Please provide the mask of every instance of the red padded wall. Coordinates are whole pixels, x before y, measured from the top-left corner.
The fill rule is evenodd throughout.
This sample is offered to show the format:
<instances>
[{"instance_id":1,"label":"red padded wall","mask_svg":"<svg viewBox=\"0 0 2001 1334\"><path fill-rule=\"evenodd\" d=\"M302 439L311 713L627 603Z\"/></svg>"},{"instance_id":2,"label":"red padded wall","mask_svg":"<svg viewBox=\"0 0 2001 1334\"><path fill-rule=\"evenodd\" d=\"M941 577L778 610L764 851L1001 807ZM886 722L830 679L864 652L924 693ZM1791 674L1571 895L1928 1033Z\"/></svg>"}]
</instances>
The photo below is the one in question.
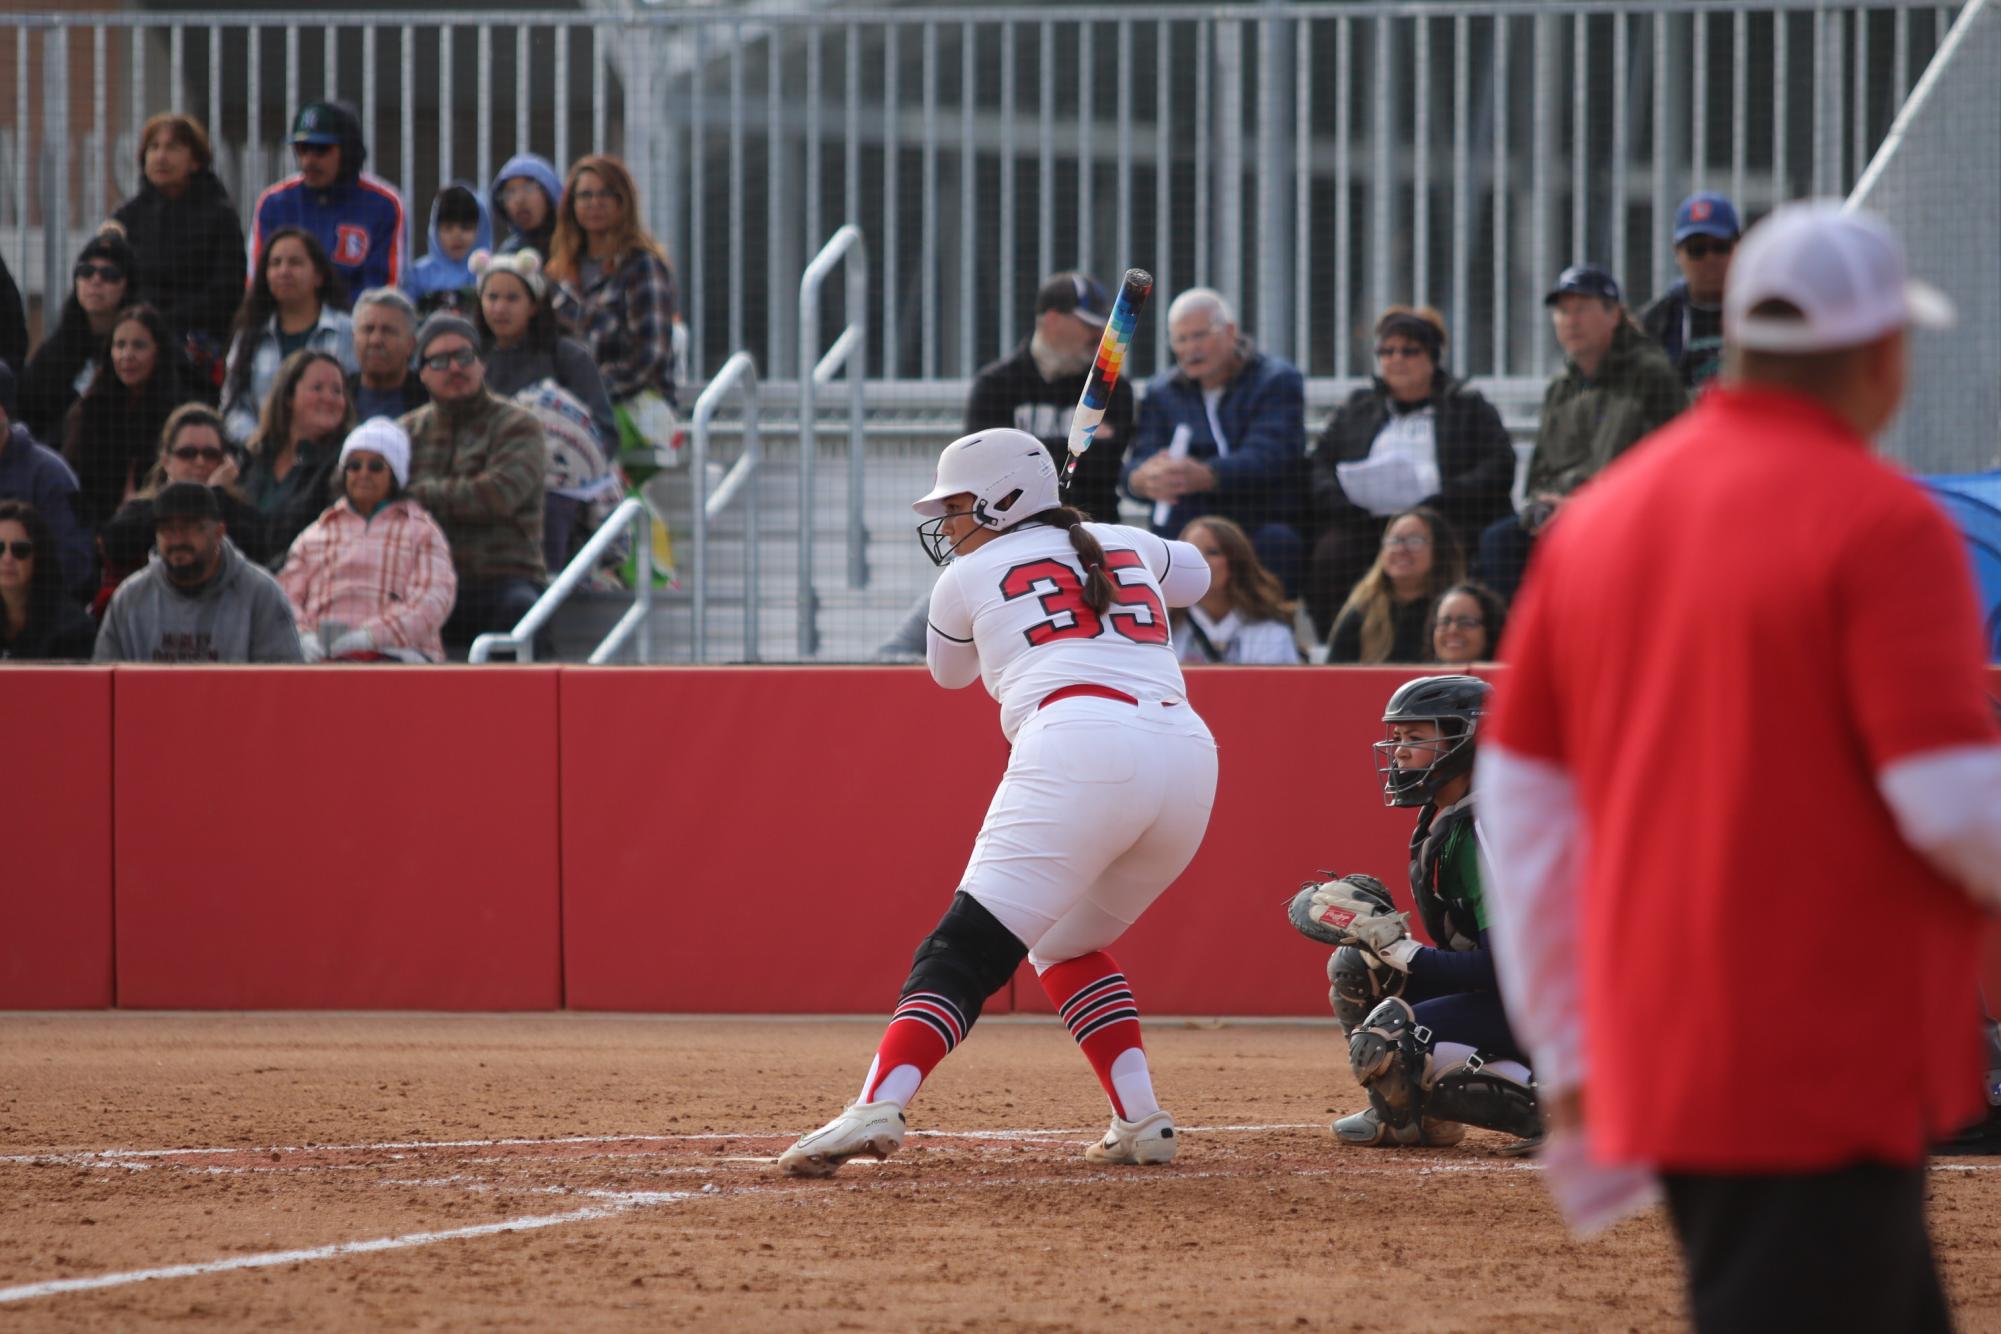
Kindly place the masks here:
<instances>
[{"instance_id":1,"label":"red padded wall","mask_svg":"<svg viewBox=\"0 0 2001 1334\"><path fill-rule=\"evenodd\" d=\"M121 668L116 675L116 792L117 948L121 1006L189 1008L306 1008L545 1009L561 1006L556 668Z\"/></svg>"},{"instance_id":2,"label":"red padded wall","mask_svg":"<svg viewBox=\"0 0 2001 1334\"><path fill-rule=\"evenodd\" d=\"M7 790L0 798L0 862L0 1010L39 1008L101 1008L113 1004L112 786L111 781L113 671L109 668L8 666L0 669L0 736L5 738Z\"/></svg>"},{"instance_id":3,"label":"red padded wall","mask_svg":"<svg viewBox=\"0 0 2001 1334\"><path fill-rule=\"evenodd\" d=\"M1007 751L984 691L940 691L921 668L758 668L659 670L604 668L563 673L564 931L568 1003L574 1008L708 1012L884 1011L892 1004L916 945L948 903Z\"/></svg>"}]
</instances>

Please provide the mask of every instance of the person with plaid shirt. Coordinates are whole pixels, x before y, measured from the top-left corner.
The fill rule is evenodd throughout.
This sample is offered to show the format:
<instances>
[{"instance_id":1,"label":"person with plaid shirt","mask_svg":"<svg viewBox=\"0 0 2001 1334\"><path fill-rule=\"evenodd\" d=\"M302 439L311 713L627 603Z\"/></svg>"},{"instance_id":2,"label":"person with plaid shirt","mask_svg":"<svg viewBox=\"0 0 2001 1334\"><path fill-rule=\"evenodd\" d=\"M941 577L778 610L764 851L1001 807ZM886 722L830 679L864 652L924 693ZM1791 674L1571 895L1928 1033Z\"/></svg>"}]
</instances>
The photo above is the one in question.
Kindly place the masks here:
<instances>
[{"instance_id":1,"label":"person with plaid shirt","mask_svg":"<svg viewBox=\"0 0 2001 1334\"><path fill-rule=\"evenodd\" d=\"M668 407L675 405L672 340L679 295L665 252L640 221L634 182L624 165L612 157L585 156L572 167L564 189L546 272L556 285L553 307L561 324L590 349L614 405L622 408L649 392L658 393Z\"/></svg>"},{"instance_id":2,"label":"person with plaid shirt","mask_svg":"<svg viewBox=\"0 0 2001 1334\"><path fill-rule=\"evenodd\" d=\"M405 492L410 468L410 439L396 422L378 416L357 427L344 442L338 463L343 495L295 540L278 580L294 610L306 660L443 662L442 628L454 604L458 584L445 534L428 512Z\"/></svg>"}]
</instances>

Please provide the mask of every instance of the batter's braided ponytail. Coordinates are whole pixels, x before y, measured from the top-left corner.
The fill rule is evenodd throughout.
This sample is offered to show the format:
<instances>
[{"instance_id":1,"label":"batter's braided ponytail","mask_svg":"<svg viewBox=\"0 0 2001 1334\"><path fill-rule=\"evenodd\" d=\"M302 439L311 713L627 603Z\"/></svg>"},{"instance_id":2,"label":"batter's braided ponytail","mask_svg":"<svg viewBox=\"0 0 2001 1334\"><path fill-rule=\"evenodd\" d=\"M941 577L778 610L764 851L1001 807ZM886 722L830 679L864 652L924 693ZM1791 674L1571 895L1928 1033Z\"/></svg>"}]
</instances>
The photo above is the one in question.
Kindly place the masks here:
<instances>
[{"instance_id":1,"label":"batter's braided ponytail","mask_svg":"<svg viewBox=\"0 0 2001 1334\"><path fill-rule=\"evenodd\" d=\"M1105 614L1114 601L1114 587L1109 575L1104 568L1105 554L1099 541L1085 526L1086 516L1076 508L1065 506L1043 511L1032 517L1032 521L1066 530L1070 541L1084 568L1085 574L1082 596L1085 605L1100 615Z\"/></svg>"}]
</instances>

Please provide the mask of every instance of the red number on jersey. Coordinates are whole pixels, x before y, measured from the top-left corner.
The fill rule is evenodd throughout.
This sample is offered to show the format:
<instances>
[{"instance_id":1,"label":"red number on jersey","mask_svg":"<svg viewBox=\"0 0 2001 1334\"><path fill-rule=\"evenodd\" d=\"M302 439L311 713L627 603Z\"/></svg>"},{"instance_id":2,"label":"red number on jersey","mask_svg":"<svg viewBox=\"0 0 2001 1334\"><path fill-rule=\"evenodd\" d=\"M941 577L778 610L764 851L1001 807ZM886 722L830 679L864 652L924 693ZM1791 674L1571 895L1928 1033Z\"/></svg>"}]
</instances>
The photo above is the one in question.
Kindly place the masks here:
<instances>
[{"instance_id":1,"label":"red number on jersey","mask_svg":"<svg viewBox=\"0 0 2001 1334\"><path fill-rule=\"evenodd\" d=\"M1031 647L1061 640L1095 638L1109 627L1127 640L1143 644L1168 644L1170 633L1164 607L1151 588L1143 584L1128 585L1120 581L1115 571L1143 567L1139 554L1127 549L1107 551L1105 565L1114 588L1114 604L1102 618L1084 602L1082 581L1077 571L1065 562L1051 558L1013 567L1003 577L1001 589L1004 599L1011 600L1038 593L1042 607L1052 618L1023 632Z\"/></svg>"},{"instance_id":2,"label":"red number on jersey","mask_svg":"<svg viewBox=\"0 0 2001 1334\"><path fill-rule=\"evenodd\" d=\"M1004 598L1011 601L1037 592L1039 584L1049 587L1040 594L1041 606L1052 618L1026 629L1025 636L1031 647L1061 640L1093 638L1102 632L1101 618L1083 601L1081 580L1077 571L1066 563L1052 558L1013 567L1003 577L1001 589Z\"/></svg>"}]
</instances>

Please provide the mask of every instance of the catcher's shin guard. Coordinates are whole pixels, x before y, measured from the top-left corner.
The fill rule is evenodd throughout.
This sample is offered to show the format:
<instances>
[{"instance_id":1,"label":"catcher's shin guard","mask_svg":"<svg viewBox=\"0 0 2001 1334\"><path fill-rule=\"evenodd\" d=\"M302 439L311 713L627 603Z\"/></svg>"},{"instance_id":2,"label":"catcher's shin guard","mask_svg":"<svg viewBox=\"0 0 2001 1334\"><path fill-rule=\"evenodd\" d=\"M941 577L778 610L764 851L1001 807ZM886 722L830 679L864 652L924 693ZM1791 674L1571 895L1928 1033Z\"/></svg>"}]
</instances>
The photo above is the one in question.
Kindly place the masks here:
<instances>
[{"instance_id":1,"label":"catcher's shin guard","mask_svg":"<svg viewBox=\"0 0 2001 1334\"><path fill-rule=\"evenodd\" d=\"M1542 1134L1542 1127L1534 1084L1488 1068L1488 1059L1476 1052L1444 1069L1434 1068L1434 1034L1418 1022L1410 1005L1400 997L1390 997L1373 1009L1350 1039L1351 1070L1368 1093L1374 1110L1394 1137L1407 1141L1423 1118L1463 1123L1528 1139Z\"/></svg>"},{"instance_id":2,"label":"catcher's shin guard","mask_svg":"<svg viewBox=\"0 0 2001 1334\"><path fill-rule=\"evenodd\" d=\"M1338 948L1331 954L1327 967L1330 984L1329 997L1331 1008L1346 1035L1352 1035L1362 1024L1370 1012L1387 997L1401 994L1408 974L1377 960L1360 948L1350 945Z\"/></svg>"}]
</instances>

